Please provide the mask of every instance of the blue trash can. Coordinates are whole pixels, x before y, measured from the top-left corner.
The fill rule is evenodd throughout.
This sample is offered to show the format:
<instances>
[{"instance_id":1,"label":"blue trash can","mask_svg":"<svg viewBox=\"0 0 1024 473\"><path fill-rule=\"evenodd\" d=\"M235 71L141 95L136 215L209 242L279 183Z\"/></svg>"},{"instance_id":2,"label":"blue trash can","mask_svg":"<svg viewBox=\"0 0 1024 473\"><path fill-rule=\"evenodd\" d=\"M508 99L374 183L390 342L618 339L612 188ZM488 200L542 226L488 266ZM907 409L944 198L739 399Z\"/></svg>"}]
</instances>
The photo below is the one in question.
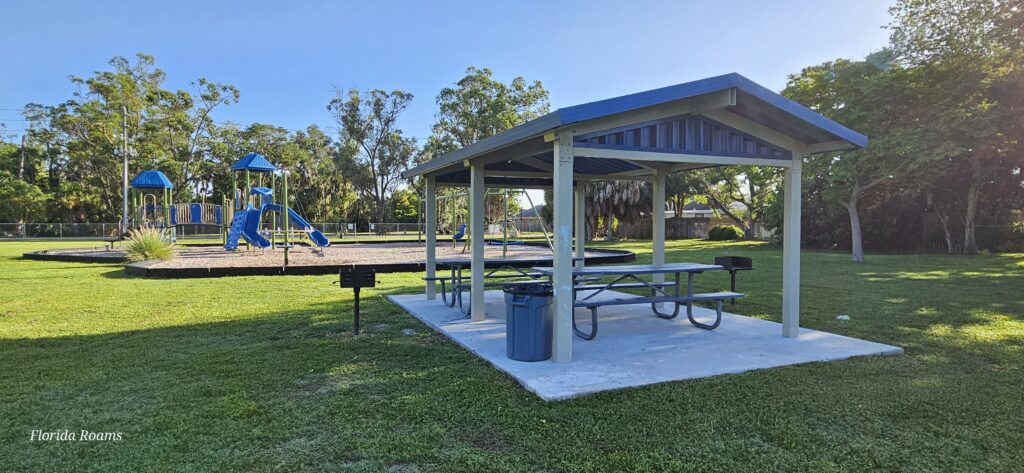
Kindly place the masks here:
<instances>
[{"instance_id":1,"label":"blue trash can","mask_svg":"<svg viewBox=\"0 0 1024 473\"><path fill-rule=\"evenodd\" d=\"M551 358L551 347L553 320L552 308L553 298L553 291L550 283L525 282L505 284L503 288L506 310L506 333L507 355L510 359L521 361L542 361Z\"/></svg>"}]
</instances>

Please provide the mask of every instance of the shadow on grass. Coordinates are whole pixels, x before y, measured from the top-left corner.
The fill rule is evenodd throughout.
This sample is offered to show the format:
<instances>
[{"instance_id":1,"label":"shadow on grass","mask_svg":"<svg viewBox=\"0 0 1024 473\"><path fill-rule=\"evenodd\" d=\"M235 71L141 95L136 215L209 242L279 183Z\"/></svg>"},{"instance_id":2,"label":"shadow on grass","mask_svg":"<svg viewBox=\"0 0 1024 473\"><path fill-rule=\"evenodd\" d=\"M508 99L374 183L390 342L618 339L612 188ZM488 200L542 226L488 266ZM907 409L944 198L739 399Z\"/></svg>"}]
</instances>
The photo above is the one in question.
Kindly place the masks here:
<instances>
[{"instance_id":1,"label":"shadow on grass","mask_svg":"<svg viewBox=\"0 0 1024 473\"><path fill-rule=\"evenodd\" d=\"M153 465L161 459L186 459L200 470L248 470L258 464L301 465L313 458L317 465L363 461L368 456L385 463L426 460L410 453L432 450L444 445L469 452L471 445L446 433L447 419L459 418L462 403L483 399L486 404L537 404L532 396L516 388L513 382L391 305L371 296L363 307L363 335L352 335L351 300L308 305L299 309L228 321L95 335L0 340L0 351L7 365L2 374L5 426L0 435L5 449L22 449L22 455L0 455L18 461L10 466L19 471L58 464L70 465L85 457L90 468L123 470L127 466ZM127 440L119 445L26 443L31 429L121 431Z\"/></svg>"},{"instance_id":2,"label":"shadow on grass","mask_svg":"<svg viewBox=\"0 0 1024 473\"><path fill-rule=\"evenodd\" d=\"M903 320L872 317L863 326L842 326L849 331L862 330L916 346L920 356L874 358L790 367L606 393L563 403L544 403L505 376L383 299L387 294L420 292L422 286L405 283L410 275L383 275L381 287L363 295L363 336L353 336L351 291L339 291L323 276L324 290L339 293L335 300L297 303L291 310L261 313L258 306L246 306L231 320L102 334L1 340L4 430L0 431L0 456L12 459L10 470L52 469L53 465L77 465L99 470L130 470L162 465L168 469L227 470L436 468L442 470L629 470L649 463L652 469L695 461L728 469L767 469L773 465L813 467L824 459L850 466L940 465L943 454L982 462L996 441L1012 445L1017 437L990 435L1008 429L1020 404L1005 397L1019 379L993 367L993 362L1012 356L1012 339L978 340L966 351L954 332L907 330ZM125 441L115 444L27 443L28 431L41 428L124 432ZM764 301L738 308L770 307L778 301L768 276L748 280ZM950 323L949 307L942 307L929 326ZM936 422L958 425L955 439L934 426ZM906 302L880 302L894 306L922 302L924 295L905 295ZM1006 323L980 314L970 315L978 323ZM277 283L296 276L259 277L260 282ZM1004 400L997 405L973 402L979 397ZM119 270L100 273L113 278L126 277ZM758 451L754 456L735 455L735 451ZM681 400L701 399L700 407Z\"/></svg>"}]
</instances>

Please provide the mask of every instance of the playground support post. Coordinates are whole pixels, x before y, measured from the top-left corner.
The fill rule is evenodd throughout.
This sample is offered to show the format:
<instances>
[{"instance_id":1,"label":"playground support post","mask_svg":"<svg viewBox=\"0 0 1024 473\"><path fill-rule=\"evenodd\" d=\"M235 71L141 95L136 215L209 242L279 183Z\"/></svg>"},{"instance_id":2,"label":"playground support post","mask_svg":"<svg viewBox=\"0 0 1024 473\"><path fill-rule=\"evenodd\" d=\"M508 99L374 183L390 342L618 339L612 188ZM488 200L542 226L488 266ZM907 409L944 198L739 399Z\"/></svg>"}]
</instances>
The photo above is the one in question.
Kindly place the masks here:
<instances>
[{"instance_id":1,"label":"playground support post","mask_svg":"<svg viewBox=\"0 0 1024 473\"><path fill-rule=\"evenodd\" d=\"M283 214L284 232L284 264L286 267L289 263L289 242L290 224L289 220L290 216L288 186L288 170L283 170L283 206L284 210Z\"/></svg>"},{"instance_id":2,"label":"playground support post","mask_svg":"<svg viewBox=\"0 0 1024 473\"><path fill-rule=\"evenodd\" d=\"M222 244L226 245L227 241L227 226L226 224L228 216L227 213L227 201L226 196L222 193L221 214L221 220L220 231L222 238Z\"/></svg>"},{"instance_id":3,"label":"playground support post","mask_svg":"<svg viewBox=\"0 0 1024 473\"><path fill-rule=\"evenodd\" d=\"M129 187L128 176L129 174L127 134L127 109L126 105L122 104L122 195L122 218L119 230L119 239L123 238L128 229L128 191Z\"/></svg>"}]
</instances>

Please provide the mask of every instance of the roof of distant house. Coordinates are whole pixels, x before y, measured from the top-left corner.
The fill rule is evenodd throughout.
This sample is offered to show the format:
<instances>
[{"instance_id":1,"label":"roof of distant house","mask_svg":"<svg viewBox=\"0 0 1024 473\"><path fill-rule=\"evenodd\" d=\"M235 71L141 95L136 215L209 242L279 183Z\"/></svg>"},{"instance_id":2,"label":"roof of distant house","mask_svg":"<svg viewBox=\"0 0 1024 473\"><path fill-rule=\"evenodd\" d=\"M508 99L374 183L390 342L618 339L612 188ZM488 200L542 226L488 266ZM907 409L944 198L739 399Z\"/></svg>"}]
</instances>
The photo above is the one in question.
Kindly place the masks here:
<instances>
[{"instance_id":1,"label":"roof of distant house","mask_svg":"<svg viewBox=\"0 0 1024 473\"><path fill-rule=\"evenodd\" d=\"M525 209L521 211L518 215L519 218L535 218L539 214L543 215L544 204L539 204L534 207L529 209Z\"/></svg>"}]
</instances>

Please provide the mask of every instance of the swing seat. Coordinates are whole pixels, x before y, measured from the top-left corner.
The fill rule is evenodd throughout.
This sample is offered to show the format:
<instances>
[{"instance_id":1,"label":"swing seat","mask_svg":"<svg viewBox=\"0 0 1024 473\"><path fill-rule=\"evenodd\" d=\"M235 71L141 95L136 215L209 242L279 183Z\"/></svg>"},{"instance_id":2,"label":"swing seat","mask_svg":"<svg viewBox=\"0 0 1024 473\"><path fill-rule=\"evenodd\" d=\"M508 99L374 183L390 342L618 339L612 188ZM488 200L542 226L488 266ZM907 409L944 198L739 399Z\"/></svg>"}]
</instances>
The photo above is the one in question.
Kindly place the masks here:
<instances>
[{"instance_id":1,"label":"swing seat","mask_svg":"<svg viewBox=\"0 0 1024 473\"><path fill-rule=\"evenodd\" d=\"M459 241L463 238L465 237L466 229L467 231L467 226L466 224L462 224L459 228L458 232L452 235L452 239L455 241Z\"/></svg>"}]
</instances>

